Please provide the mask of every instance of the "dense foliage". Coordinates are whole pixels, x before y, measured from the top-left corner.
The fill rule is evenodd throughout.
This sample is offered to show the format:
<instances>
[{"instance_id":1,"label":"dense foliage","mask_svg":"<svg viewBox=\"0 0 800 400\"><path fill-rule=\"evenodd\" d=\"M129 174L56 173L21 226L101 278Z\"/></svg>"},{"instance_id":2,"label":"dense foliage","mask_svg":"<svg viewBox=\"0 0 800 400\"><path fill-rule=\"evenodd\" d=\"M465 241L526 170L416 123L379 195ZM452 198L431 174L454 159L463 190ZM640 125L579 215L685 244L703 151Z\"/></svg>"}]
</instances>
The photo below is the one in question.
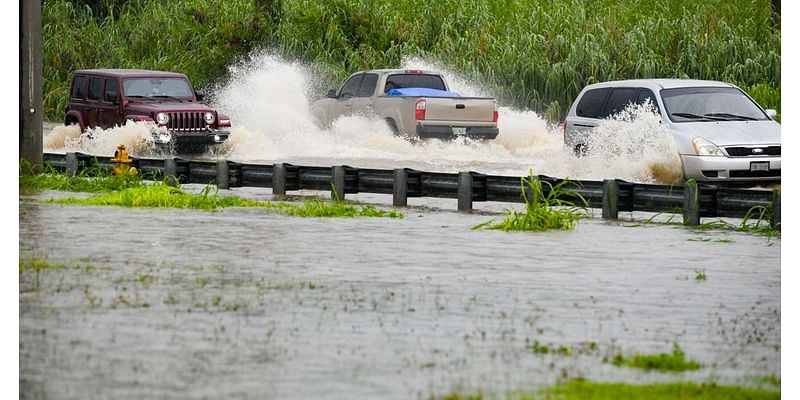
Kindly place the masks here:
<instances>
[{"instance_id":1,"label":"dense foliage","mask_svg":"<svg viewBox=\"0 0 800 400\"><path fill-rule=\"evenodd\" d=\"M60 121L68 87L68 73L74 69L103 67L166 69L185 73L201 87L224 79L227 66L255 49L271 49L285 57L314 63L328 81L337 82L357 69L398 66L404 56L420 56L459 72L492 90L505 105L536 110L554 120L561 117L584 84L613 79L663 77L685 77L724 80L740 85L765 107L780 109L780 20L768 0L666 0L569 0L548 2L535 0L441 0L435 1L389 0L225 0L49 0L44 2L45 105L48 118Z\"/></svg>"}]
</instances>

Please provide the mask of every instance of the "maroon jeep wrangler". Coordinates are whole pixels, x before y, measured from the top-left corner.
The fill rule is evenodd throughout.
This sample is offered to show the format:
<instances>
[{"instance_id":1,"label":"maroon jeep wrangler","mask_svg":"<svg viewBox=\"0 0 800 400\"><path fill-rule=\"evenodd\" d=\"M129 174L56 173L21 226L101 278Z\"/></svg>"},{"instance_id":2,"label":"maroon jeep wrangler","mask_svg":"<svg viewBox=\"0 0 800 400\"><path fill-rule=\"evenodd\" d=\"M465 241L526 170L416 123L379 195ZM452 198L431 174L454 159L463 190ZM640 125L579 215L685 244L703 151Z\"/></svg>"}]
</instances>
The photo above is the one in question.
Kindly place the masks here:
<instances>
[{"instance_id":1,"label":"maroon jeep wrangler","mask_svg":"<svg viewBox=\"0 0 800 400\"><path fill-rule=\"evenodd\" d=\"M78 124L83 132L88 128L99 127L105 129L124 124L129 120L153 122L156 126L168 128L166 133L163 129L153 129L154 141L159 145L173 146L177 152L201 152L206 150L207 146L221 143L227 140L230 132L220 128L230 128L230 118L201 103L203 92L194 91L187 77L180 73L140 70L104 69L74 71L68 104L65 110L65 125Z\"/></svg>"}]
</instances>

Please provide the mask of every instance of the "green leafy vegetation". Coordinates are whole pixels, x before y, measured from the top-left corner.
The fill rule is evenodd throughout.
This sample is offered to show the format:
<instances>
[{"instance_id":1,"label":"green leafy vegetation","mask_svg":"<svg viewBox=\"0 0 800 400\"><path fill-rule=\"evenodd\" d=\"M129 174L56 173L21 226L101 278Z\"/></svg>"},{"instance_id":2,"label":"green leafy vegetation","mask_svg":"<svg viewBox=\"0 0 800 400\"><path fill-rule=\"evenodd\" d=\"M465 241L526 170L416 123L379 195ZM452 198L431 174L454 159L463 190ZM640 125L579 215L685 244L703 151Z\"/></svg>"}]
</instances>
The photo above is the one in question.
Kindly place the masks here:
<instances>
[{"instance_id":1,"label":"green leafy vegetation","mask_svg":"<svg viewBox=\"0 0 800 400\"><path fill-rule=\"evenodd\" d=\"M579 219L587 214L586 209L588 202L579 194L564 188L570 181L564 180L554 185L548 182L543 182L535 178L532 174L528 178L522 177L522 194L526 207L525 212L508 209L504 210L505 220L494 224L494 219L476 225L471 229L497 229L505 231L543 231L556 229L561 230L573 229ZM581 202L581 207L564 198L573 198Z\"/></svg>"},{"instance_id":2,"label":"green leafy vegetation","mask_svg":"<svg viewBox=\"0 0 800 400\"><path fill-rule=\"evenodd\" d=\"M780 20L767 0L710 1L598 0L487 2L476 0L444 0L435 2L373 0L289 1L137 0L96 2L93 8L80 1L50 0L43 3L44 98L46 118L57 121L63 119L71 71L83 68L143 68L185 72L198 87L210 87L226 79L226 68L254 50L266 49L290 59L313 63L330 87L358 69L398 67L404 57L418 56L459 72L495 93L504 105L535 110L552 121L562 118L584 84L626 78L682 77L723 80L738 84L765 107L780 109L781 65L781 39Z\"/></svg>"},{"instance_id":3,"label":"green leafy vegetation","mask_svg":"<svg viewBox=\"0 0 800 400\"><path fill-rule=\"evenodd\" d=\"M613 365L620 366L625 366L647 370L655 370L663 372L679 372L698 369L702 366L697 362L692 360L686 359L684 353L677 343L674 343L672 353L663 353L652 355L647 355L637 354L626 358L620 353L616 354L612 362Z\"/></svg>"},{"instance_id":4,"label":"green leafy vegetation","mask_svg":"<svg viewBox=\"0 0 800 400\"><path fill-rule=\"evenodd\" d=\"M699 383L689 382L645 384L641 385L618 383L599 383L582 380L572 380L542 390L536 393L525 393L510 395L504 397L509 399L532 400L671 400L679 399L684 400L715 400L719 399L734 400L777 400L781 398L780 391L720 385L713 383ZM450 394L440 398L444 400L477 400L494 398L496 397L485 397L481 394Z\"/></svg>"},{"instance_id":5,"label":"green leafy vegetation","mask_svg":"<svg viewBox=\"0 0 800 400\"><path fill-rule=\"evenodd\" d=\"M22 173L24 167L20 165L19 184L20 191L49 189L54 190L77 192L103 192L116 191L128 188L139 187L144 185L140 177L133 175L124 175L116 176L112 175L106 170L99 168L85 170L76 176L68 177L57 172L52 166L46 165L44 173L36 175L26 175Z\"/></svg>"},{"instance_id":6,"label":"green leafy vegetation","mask_svg":"<svg viewBox=\"0 0 800 400\"><path fill-rule=\"evenodd\" d=\"M19 274L23 274L27 271L34 271L37 273L43 270L52 270L63 269L67 267L65 264L50 261L46 259L42 258L28 258L30 259L19 260Z\"/></svg>"},{"instance_id":7,"label":"green leafy vegetation","mask_svg":"<svg viewBox=\"0 0 800 400\"><path fill-rule=\"evenodd\" d=\"M705 281L707 278L707 274L706 276L705 270L696 270L695 273L695 280L698 281Z\"/></svg>"},{"instance_id":8,"label":"green leafy vegetation","mask_svg":"<svg viewBox=\"0 0 800 400\"><path fill-rule=\"evenodd\" d=\"M327 202L320 199L314 199L312 200L305 200L302 204L284 203L275 204L275 207L282 213L286 215L305 217L342 217L346 218L359 217L374 217L403 218L403 213L394 210L388 211L381 210L371 205L356 205L339 201Z\"/></svg>"}]
</instances>

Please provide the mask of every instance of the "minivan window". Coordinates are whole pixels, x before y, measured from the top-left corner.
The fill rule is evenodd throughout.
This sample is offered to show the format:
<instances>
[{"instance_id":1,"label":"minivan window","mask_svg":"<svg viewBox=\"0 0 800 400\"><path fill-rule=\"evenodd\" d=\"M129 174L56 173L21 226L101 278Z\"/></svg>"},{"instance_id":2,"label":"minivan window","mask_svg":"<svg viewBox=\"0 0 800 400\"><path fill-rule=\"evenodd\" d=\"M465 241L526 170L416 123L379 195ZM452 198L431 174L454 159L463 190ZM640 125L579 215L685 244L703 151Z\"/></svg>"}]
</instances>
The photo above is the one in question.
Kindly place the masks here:
<instances>
[{"instance_id":1,"label":"minivan window","mask_svg":"<svg viewBox=\"0 0 800 400\"><path fill-rule=\"evenodd\" d=\"M607 101L607 104L603 113L598 118L606 118L617 114L622 111L631 104L636 104L639 88L614 88Z\"/></svg>"},{"instance_id":2,"label":"minivan window","mask_svg":"<svg viewBox=\"0 0 800 400\"><path fill-rule=\"evenodd\" d=\"M585 92L577 106L576 112L578 116L589 118L598 118L602 110L602 108L608 95L612 88L601 88L599 89L592 89Z\"/></svg>"},{"instance_id":3,"label":"minivan window","mask_svg":"<svg viewBox=\"0 0 800 400\"><path fill-rule=\"evenodd\" d=\"M88 100L100 100L100 90L101 78L92 78L89 80L88 91Z\"/></svg>"},{"instance_id":4,"label":"minivan window","mask_svg":"<svg viewBox=\"0 0 800 400\"><path fill-rule=\"evenodd\" d=\"M364 74L364 77L362 81L358 92L357 97L368 97L372 96L375 92L376 82L377 84L378 74Z\"/></svg>"},{"instance_id":5,"label":"minivan window","mask_svg":"<svg viewBox=\"0 0 800 400\"><path fill-rule=\"evenodd\" d=\"M736 87L689 87L685 88L665 89L660 92L664 106L670 120L677 123L688 122L707 122L753 120L769 120L765 113L748 97Z\"/></svg>"},{"instance_id":6,"label":"minivan window","mask_svg":"<svg viewBox=\"0 0 800 400\"><path fill-rule=\"evenodd\" d=\"M363 74L359 74L354 76L347 80L340 90L339 97L346 97L344 96L350 97L355 96L358 92L361 80L363 79Z\"/></svg>"},{"instance_id":7,"label":"minivan window","mask_svg":"<svg viewBox=\"0 0 800 400\"><path fill-rule=\"evenodd\" d=\"M412 88L426 88L440 90L446 90L446 88L443 80L440 75L420 74L394 74L388 76L384 90L386 92L393 89Z\"/></svg>"},{"instance_id":8,"label":"minivan window","mask_svg":"<svg viewBox=\"0 0 800 400\"><path fill-rule=\"evenodd\" d=\"M116 79L106 79L105 82L104 95L104 99L107 103L112 101L109 95L111 91L112 92L116 92L119 99L119 87L118 83Z\"/></svg>"},{"instance_id":9,"label":"minivan window","mask_svg":"<svg viewBox=\"0 0 800 400\"><path fill-rule=\"evenodd\" d=\"M84 90L85 82L85 76L76 76L73 81L73 85L71 95L72 98L79 98L81 99L85 97L85 88Z\"/></svg>"},{"instance_id":10,"label":"minivan window","mask_svg":"<svg viewBox=\"0 0 800 400\"><path fill-rule=\"evenodd\" d=\"M656 98L652 91L646 88L642 88L639 93L637 104L645 104L649 100L656 112L658 112L659 109Z\"/></svg>"}]
</instances>

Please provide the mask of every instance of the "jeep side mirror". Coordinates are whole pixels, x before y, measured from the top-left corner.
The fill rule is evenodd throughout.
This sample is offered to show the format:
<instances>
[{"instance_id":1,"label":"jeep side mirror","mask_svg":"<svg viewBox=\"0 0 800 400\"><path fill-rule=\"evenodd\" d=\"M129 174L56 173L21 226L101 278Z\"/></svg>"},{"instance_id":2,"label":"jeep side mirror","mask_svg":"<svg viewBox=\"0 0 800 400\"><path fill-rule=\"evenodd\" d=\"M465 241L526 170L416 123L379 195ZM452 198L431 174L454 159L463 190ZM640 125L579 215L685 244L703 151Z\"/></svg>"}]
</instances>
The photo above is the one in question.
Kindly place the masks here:
<instances>
[{"instance_id":1,"label":"jeep side mirror","mask_svg":"<svg viewBox=\"0 0 800 400\"><path fill-rule=\"evenodd\" d=\"M774 120L775 119L777 115L777 111L774 109L767 109L765 110L768 117Z\"/></svg>"},{"instance_id":2,"label":"jeep side mirror","mask_svg":"<svg viewBox=\"0 0 800 400\"><path fill-rule=\"evenodd\" d=\"M114 91L107 91L105 95L106 99L106 101L108 101L114 104L119 104L119 96L118 92Z\"/></svg>"},{"instance_id":3,"label":"jeep side mirror","mask_svg":"<svg viewBox=\"0 0 800 400\"><path fill-rule=\"evenodd\" d=\"M333 90L329 90L327 94L327 98L331 98L335 99L338 98L336 91L336 90L331 89Z\"/></svg>"},{"instance_id":4,"label":"jeep side mirror","mask_svg":"<svg viewBox=\"0 0 800 400\"><path fill-rule=\"evenodd\" d=\"M201 90L195 90L195 96L198 101L202 101L204 97L204 92Z\"/></svg>"}]
</instances>

